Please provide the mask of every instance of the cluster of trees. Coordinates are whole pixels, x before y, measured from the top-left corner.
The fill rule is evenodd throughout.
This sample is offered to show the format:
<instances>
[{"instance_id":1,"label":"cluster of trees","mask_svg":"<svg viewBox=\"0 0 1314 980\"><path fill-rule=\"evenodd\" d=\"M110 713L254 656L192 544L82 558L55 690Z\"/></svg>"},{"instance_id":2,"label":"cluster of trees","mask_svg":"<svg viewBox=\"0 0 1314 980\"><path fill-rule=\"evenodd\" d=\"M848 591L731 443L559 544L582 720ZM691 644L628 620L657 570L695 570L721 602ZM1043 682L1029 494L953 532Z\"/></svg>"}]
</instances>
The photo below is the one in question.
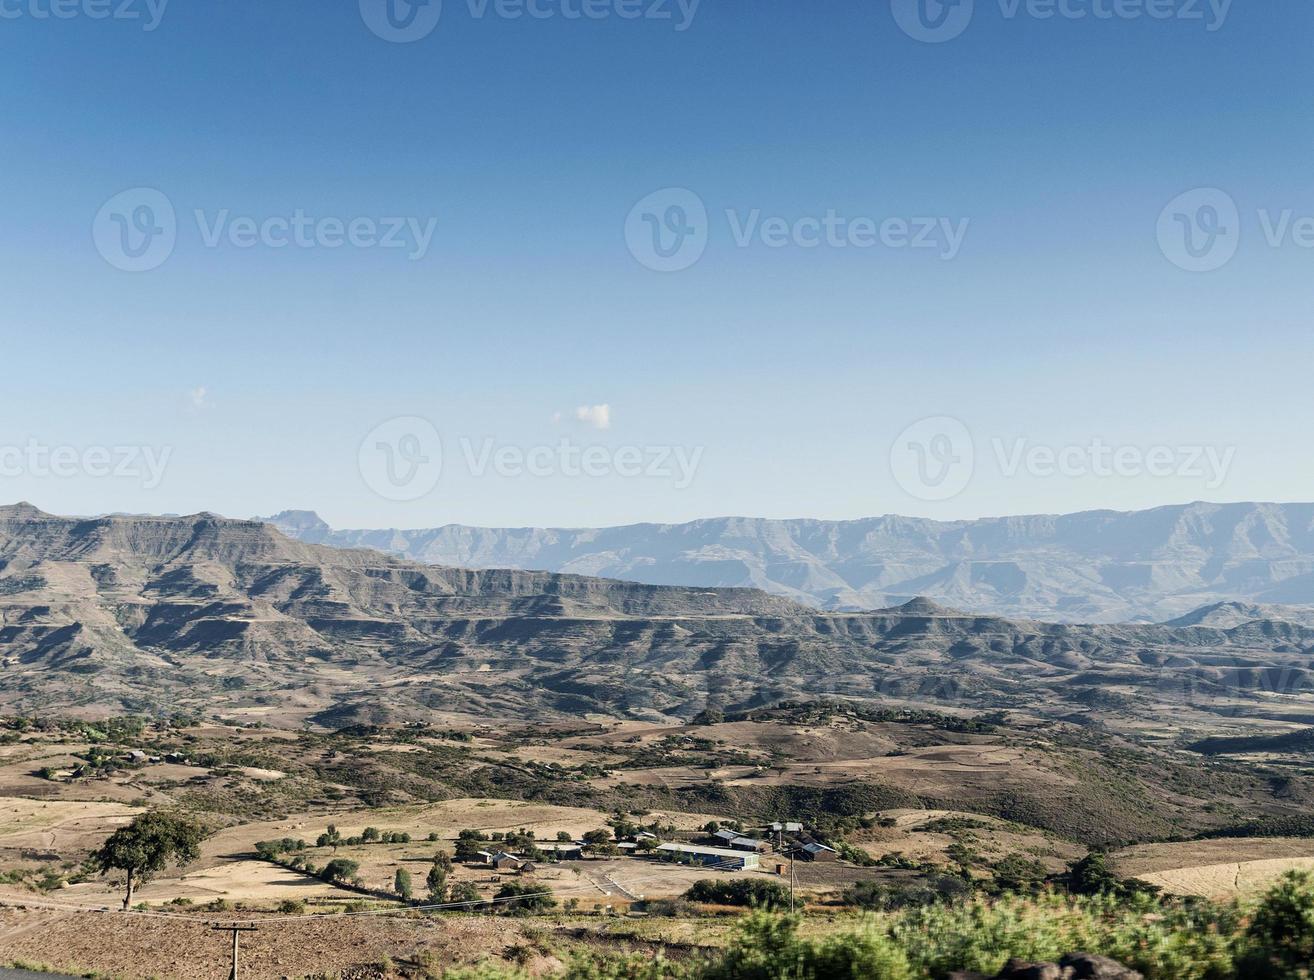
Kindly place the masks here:
<instances>
[{"instance_id":1,"label":"cluster of trees","mask_svg":"<svg viewBox=\"0 0 1314 980\"><path fill-rule=\"evenodd\" d=\"M549 888L545 885L514 881L510 881L503 884L494 897L495 902L501 904L504 910L510 912L532 913L548 911L556 907L557 903Z\"/></svg>"},{"instance_id":2,"label":"cluster of trees","mask_svg":"<svg viewBox=\"0 0 1314 980\"><path fill-rule=\"evenodd\" d=\"M541 849L533 831L523 829L511 832L486 834L480 830L466 829L459 832L455 847L455 859L465 861L477 860L481 851L500 849L522 856L530 860L550 861L555 859L555 851ZM620 853L617 842L636 835L645 828L618 818L610 830L601 828L586 832L581 838L583 851L596 856L614 856ZM654 851L658 842L649 838L636 841L636 848L642 851ZM566 830L556 833L556 841L564 843L574 842L572 837Z\"/></svg>"},{"instance_id":3,"label":"cluster of trees","mask_svg":"<svg viewBox=\"0 0 1314 980\"><path fill-rule=\"evenodd\" d=\"M1107 895L1126 900L1141 895L1157 895L1160 891L1159 887L1134 878L1120 878L1109 868L1107 856L1100 852L1092 852L1085 857L1071 864L1067 872L1059 881L1073 895Z\"/></svg>"},{"instance_id":4,"label":"cluster of trees","mask_svg":"<svg viewBox=\"0 0 1314 980\"><path fill-rule=\"evenodd\" d=\"M790 904L790 890L779 882L767 879L703 879L696 882L684 893L686 900L708 904L750 907L770 910L788 908Z\"/></svg>"},{"instance_id":5,"label":"cluster of trees","mask_svg":"<svg viewBox=\"0 0 1314 980\"><path fill-rule=\"evenodd\" d=\"M882 883L871 880L857 881L843 892L843 900L845 904L870 911L888 912L943 903L949 903L969 898L973 892L971 882L954 875L934 875L927 878L903 883Z\"/></svg>"},{"instance_id":6,"label":"cluster of trees","mask_svg":"<svg viewBox=\"0 0 1314 980\"><path fill-rule=\"evenodd\" d=\"M425 878L425 900L430 903L448 903L465 906L481 902L482 898L476 886L469 882L449 882L453 867L452 857L445 851L439 850L435 854ZM413 901L416 897L410 872L404 869L398 869L394 877L394 891L403 901Z\"/></svg>"},{"instance_id":7,"label":"cluster of trees","mask_svg":"<svg viewBox=\"0 0 1314 980\"><path fill-rule=\"evenodd\" d=\"M382 831L374 827L366 827L359 836L343 837L335 824L329 824L325 833L319 835L316 842L316 847L329 847L335 850L342 846L356 846L369 843L378 843L391 844L411 842L411 834L404 832Z\"/></svg>"},{"instance_id":8,"label":"cluster of trees","mask_svg":"<svg viewBox=\"0 0 1314 980\"><path fill-rule=\"evenodd\" d=\"M307 850L308 844L302 839L285 837L278 839L256 842L255 847L258 856L266 860L275 860L286 854Z\"/></svg>"},{"instance_id":9,"label":"cluster of trees","mask_svg":"<svg viewBox=\"0 0 1314 980\"><path fill-rule=\"evenodd\" d=\"M959 733L989 733L1008 723L1007 711L987 712L970 718L922 709L881 709L847 701L819 699L811 701L782 700L771 706L729 713L712 706L694 716L692 725L709 725L731 722L770 720L783 720L798 724L816 724L837 717L849 717L873 723L893 723L930 726L942 730Z\"/></svg>"}]
</instances>

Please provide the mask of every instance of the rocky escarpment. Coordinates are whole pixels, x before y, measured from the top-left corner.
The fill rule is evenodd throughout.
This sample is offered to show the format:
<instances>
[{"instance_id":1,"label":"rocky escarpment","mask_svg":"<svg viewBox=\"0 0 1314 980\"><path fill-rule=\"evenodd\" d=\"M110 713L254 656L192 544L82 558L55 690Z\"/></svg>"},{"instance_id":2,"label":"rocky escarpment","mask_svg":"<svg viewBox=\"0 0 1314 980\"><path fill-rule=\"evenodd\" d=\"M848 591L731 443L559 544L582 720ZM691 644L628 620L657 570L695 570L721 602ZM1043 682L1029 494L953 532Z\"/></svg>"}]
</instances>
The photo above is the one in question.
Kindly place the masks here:
<instances>
[{"instance_id":1,"label":"rocky escarpment","mask_svg":"<svg viewBox=\"0 0 1314 980\"><path fill-rule=\"evenodd\" d=\"M268 524L202 514L189 517L63 518L22 506L0 508L0 709L47 710L235 706L248 710L339 711L343 705L380 705L400 714L453 712L529 716L604 714L659 719L691 716L711 705L736 710L800 696L828 695L978 710L1005 708L1058 715L1188 717L1192 713L1266 717L1314 711L1314 629L1285 621L1246 621L1234 626L1075 626L965 614L923 599L868 613L824 613L757 590L682 588L521 570L473 570L417 564L364 549L338 549L289 539Z\"/></svg>"},{"instance_id":2,"label":"rocky escarpment","mask_svg":"<svg viewBox=\"0 0 1314 980\"><path fill-rule=\"evenodd\" d=\"M1127 513L1108 511L943 522L896 516L840 521L715 518L674 525L642 524L598 529L441 527L413 530L335 530L310 511L286 511L269 519L289 535L305 541L348 547L368 547L414 560L443 565L529 568L688 586L752 586L824 609L874 609L924 595L956 607L994 615L1074 622L1164 621L1211 603L1241 600L1250 604L1314 604L1314 504L1198 503Z\"/></svg>"}]
</instances>

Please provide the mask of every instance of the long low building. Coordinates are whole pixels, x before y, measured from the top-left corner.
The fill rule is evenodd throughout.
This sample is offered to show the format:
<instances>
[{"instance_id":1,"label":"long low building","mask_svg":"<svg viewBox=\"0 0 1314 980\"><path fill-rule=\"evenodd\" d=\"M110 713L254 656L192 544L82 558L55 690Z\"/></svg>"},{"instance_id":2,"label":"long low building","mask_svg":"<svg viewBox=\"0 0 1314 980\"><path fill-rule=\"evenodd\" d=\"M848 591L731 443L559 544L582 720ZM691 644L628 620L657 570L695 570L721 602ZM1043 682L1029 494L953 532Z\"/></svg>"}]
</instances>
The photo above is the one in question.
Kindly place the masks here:
<instances>
[{"instance_id":1,"label":"long low building","mask_svg":"<svg viewBox=\"0 0 1314 980\"><path fill-rule=\"evenodd\" d=\"M747 870L759 868L759 855L755 852L677 843L664 843L655 848L658 853L672 856L677 860L681 860L702 865L716 865L728 870Z\"/></svg>"}]
</instances>

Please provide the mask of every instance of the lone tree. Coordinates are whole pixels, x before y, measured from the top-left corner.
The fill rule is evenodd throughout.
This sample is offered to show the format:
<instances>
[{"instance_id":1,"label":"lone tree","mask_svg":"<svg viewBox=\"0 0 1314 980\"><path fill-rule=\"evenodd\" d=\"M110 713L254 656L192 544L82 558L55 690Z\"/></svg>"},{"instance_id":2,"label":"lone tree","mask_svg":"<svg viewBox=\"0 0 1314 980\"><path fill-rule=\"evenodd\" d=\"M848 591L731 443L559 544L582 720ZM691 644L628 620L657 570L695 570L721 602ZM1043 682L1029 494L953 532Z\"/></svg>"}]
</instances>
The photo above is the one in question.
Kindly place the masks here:
<instances>
[{"instance_id":1,"label":"lone tree","mask_svg":"<svg viewBox=\"0 0 1314 980\"><path fill-rule=\"evenodd\" d=\"M350 882L359 870L358 862L340 858L336 858L327 863L320 873L320 877L324 880L330 882Z\"/></svg>"},{"instance_id":2,"label":"lone tree","mask_svg":"<svg viewBox=\"0 0 1314 980\"><path fill-rule=\"evenodd\" d=\"M412 898L412 877L409 871L402 869L398 869L395 874L394 881L394 890L401 899L409 902Z\"/></svg>"},{"instance_id":3,"label":"lone tree","mask_svg":"<svg viewBox=\"0 0 1314 980\"><path fill-rule=\"evenodd\" d=\"M426 885L430 900L435 901L441 901L444 897L450 865L446 869L436 858L426 877Z\"/></svg>"},{"instance_id":4,"label":"lone tree","mask_svg":"<svg viewBox=\"0 0 1314 980\"><path fill-rule=\"evenodd\" d=\"M172 862L180 865L198 859L199 845L206 835L202 827L187 818L164 812L157 811L140 815L128 826L117 830L91 858L102 875L116 870L126 872L126 893L123 905L125 912L131 905L134 890L138 882L145 882Z\"/></svg>"}]
</instances>

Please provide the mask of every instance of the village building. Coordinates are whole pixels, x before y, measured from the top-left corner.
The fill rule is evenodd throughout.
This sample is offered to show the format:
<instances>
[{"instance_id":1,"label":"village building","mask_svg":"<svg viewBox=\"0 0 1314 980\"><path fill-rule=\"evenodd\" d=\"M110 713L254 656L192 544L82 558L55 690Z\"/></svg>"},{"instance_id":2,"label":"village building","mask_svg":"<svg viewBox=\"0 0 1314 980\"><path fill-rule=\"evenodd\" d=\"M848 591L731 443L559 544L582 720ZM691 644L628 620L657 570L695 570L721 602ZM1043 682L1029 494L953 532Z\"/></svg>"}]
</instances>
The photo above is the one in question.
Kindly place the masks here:
<instances>
[{"instance_id":1,"label":"village building","mask_svg":"<svg viewBox=\"0 0 1314 980\"><path fill-rule=\"evenodd\" d=\"M575 860L583 858L583 845L578 842L543 842L536 845L538 849L546 854L555 854L559 860Z\"/></svg>"},{"instance_id":2,"label":"village building","mask_svg":"<svg viewBox=\"0 0 1314 980\"><path fill-rule=\"evenodd\" d=\"M748 837L739 832L728 830L719 830L713 835L731 849L740 850L755 851L760 853L768 851L770 847L766 842Z\"/></svg>"},{"instance_id":3,"label":"village building","mask_svg":"<svg viewBox=\"0 0 1314 980\"><path fill-rule=\"evenodd\" d=\"M759 853L765 853L771 849L770 844L765 841L743 836L739 836L729 842L729 847L736 850L753 851Z\"/></svg>"},{"instance_id":4,"label":"village building","mask_svg":"<svg viewBox=\"0 0 1314 980\"><path fill-rule=\"evenodd\" d=\"M797 854L799 858L806 861L821 862L832 862L838 860L839 855L836 850L820 843L812 842L799 847Z\"/></svg>"},{"instance_id":5,"label":"village building","mask_svg":"<svg viewBox=\"0 0 1314 980\"><path fill-rule=\"evenodd\" d=\"M504 851L500 851L491 855L489 862L494 869L516 871L521 870L522 866L526 863L523 859Z\"/></svg>"},{"instance_id":6,"label":"village building","mask_svg":"<svg viewBox=\"0 0 1314 980\"><path fill-rule=\"evenodd\" d=\"M655 852L673 857L679 861L707 866L717 866L729 870L751 870L759 868L759 858L756 852L715 847L701 846L679 843L666 843L658 846Z\"/></svg>"}]
</instances>

